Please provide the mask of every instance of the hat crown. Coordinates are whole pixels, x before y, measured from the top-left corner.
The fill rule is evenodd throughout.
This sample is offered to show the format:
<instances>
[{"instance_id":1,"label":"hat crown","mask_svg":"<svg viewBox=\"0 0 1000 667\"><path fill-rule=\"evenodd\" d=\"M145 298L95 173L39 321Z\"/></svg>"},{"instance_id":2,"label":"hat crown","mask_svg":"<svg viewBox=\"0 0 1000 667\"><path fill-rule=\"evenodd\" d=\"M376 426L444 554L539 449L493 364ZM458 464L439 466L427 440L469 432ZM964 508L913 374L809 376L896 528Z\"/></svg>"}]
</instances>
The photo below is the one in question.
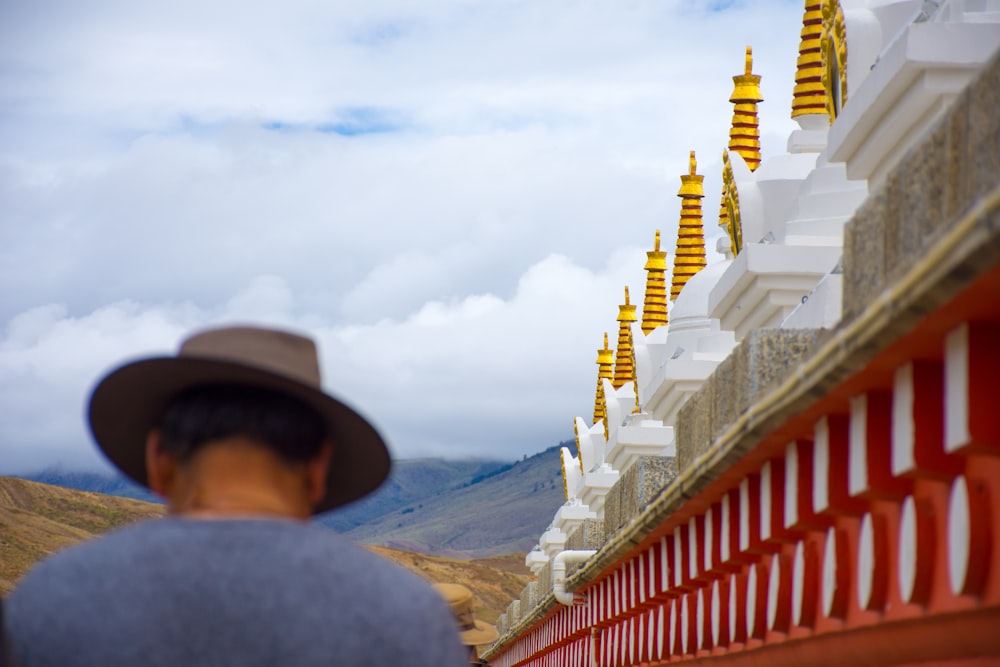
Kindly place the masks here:
<instances>
[{"instance_id":1,"label":"hat crown","mask_svg":"<svg viewBox=\"0 0 1000 667\"><path fill-rule=\"evenodd\" d=\"M184 341L179 352L179 357L210 359L235 363L267 371L319 389L321 382L316 345L311 339L290 332L251 327L228 327L200 332Z\"/></svg>"},{"instance_id":2,"label":"hat crown","mask_svg":"<svg viewBox=\"0 0 1000 667\"><path fill-rule=\"evenodd\" d=\"M473 609L474 595L472 591L466 587L460 584L448 583L435 583L434 586L445 599L451 607L453 612L456 616L460 616L466 613L471 614Z\"/></svg>"}]
</instances>

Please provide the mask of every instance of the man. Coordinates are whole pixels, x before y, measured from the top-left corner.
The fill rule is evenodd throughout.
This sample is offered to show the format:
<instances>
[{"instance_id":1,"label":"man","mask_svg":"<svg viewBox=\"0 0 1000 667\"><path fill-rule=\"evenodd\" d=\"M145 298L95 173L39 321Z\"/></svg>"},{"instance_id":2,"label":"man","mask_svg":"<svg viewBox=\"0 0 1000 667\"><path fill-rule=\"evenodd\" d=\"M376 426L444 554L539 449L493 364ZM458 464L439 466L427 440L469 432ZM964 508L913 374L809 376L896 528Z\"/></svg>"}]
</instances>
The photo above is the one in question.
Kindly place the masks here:
<instances>
[{"instance_id":1,"label":"man","mask_svg":"<svg viewBox=\"0 0 1000 667\"><path fill-rule=\"evenodd\" d=\"M321 389L315 344L302 336L269 329L241 327L205 331L186 340L176 357L147 359L124 365L103 378L91 395L88 423L101 450L121 471L165 498L169 516L129 527L50 557L28 574L7 600L6 619L12 657L19 667L42 665L323 665L380 666L400 664L426 666L464 665L466 657L447 606L430 585L308 520L311 516L358 499L376 488L389 474L389 455L380 435L363 417Z\"/></svg>"}]
</instances>

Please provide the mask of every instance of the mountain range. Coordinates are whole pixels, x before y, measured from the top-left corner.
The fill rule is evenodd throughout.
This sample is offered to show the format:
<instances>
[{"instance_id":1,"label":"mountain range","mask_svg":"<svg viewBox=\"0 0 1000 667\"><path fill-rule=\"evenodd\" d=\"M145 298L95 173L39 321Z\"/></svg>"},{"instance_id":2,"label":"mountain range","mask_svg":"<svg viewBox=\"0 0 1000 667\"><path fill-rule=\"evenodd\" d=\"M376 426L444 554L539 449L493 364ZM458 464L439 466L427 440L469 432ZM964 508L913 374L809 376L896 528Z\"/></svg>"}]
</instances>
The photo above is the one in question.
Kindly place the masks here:
<instances>
[{"instance_id":1,"label":"mountain range","mask_svg":"<svg viewBox=\"0 0 1000 667\"><path fill-rule=\"evenodd\" d=\"M396 461L389 478L379 490L360 501L317 517L319 522L364 544L459 559L475 559L513 553L523 554L532 548L564 500L559 447L573 444L563 443L516 462L481 460L410 459ZM126 498L159 502L148 490L115 473L69 472L51 469L22 477L32 481Z\"/></svg>"}]
</instances>

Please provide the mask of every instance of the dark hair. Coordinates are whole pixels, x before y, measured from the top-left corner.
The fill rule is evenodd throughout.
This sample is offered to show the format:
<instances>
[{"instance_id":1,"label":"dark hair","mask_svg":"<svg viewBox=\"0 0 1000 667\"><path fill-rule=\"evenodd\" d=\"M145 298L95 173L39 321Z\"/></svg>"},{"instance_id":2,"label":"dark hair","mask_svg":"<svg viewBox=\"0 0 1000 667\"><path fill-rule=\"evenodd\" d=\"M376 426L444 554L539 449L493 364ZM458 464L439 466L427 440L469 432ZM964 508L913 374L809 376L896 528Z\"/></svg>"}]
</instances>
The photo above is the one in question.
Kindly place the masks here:
<instances>
[{"instance_id":1,"label":"dark hair","mask_svg":"<svg viewBox=\"0 0 1000 667\"><path fill-rule=\"evenodd\" d=\"M204 385L187 390L170 399L159 424L161 450L186 463L206 443L233 436L243 436L270 448L291 464L309 460L317 455L327 434L327 426L322 417L309 406L286 394L262 388L233 385Z\"/></svg>"}]
</instances>

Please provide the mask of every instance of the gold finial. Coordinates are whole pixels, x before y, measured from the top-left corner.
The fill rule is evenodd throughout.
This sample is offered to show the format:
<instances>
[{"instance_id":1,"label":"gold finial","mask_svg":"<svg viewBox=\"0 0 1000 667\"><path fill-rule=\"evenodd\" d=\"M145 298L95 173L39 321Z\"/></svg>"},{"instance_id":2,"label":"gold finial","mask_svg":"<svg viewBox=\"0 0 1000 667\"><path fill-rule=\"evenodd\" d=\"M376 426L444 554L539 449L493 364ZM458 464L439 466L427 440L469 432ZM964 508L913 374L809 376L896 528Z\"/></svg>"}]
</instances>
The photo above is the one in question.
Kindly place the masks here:
<instances>
[{"instance_id":1,"label":"gold finial","mask_svg":"<svg viewBox=\"0 0 1000 667\"><path fill-rule=\"evenodd\" d=\"M742 249L742 230L738 191L727 151L723 151L723 189L720 204L720 226L723 226L729 238L732 255L735 257Z\"/></svg>"},{"instance_id":2,"label":"gold finial","mask_svg":"<svg viewBox=\"0 0 1000 667\"><path fill-rule=\"evenodd\" d=\"M634 379L634 369L635 363L632 336L631 323L637 321L636 306L629 303L629 287L625 286L625 303L619 306L619 314L617 318L619 325L618 343L616 353L614 372L612 383L614 388L618 389L626 383Z\"/></svg>"},{"instance_id":3,"label":"gold finial","mask_svg":"<svg viewBox=\"0 0 1000 667\"><path fill-rule=\"evenodd\" d=\"M745 74L739 75L733 77L734 85L734 90L730 98L730 102L735 103L754 103L763 101L759 85L761 77L752 73L752 66L753 62L752 53L752 47L746 46Z\"/></svg>"},{"instance_id":4,"label":"gold finial","mask_svg":"<svg viewBox=\"0 0 1000 667\"><path fill-rule=\"evenodd\" d=\"M598 355L597 359L598 371L597 384L593 420L594 425L606 417L606 400L603 383L603 379L613 380L614 351L608 347L608 335L605 331L604 336L604 344L603 348L598 350Z\"/></svg>"},{"instance_id":5,"label":"gold finial","mask_svg":"<svg viewBox=\"0 0 1000 667\"><path fill-rule=\"evenodd\" d=\"M654 328L667 325L668 321L666 286L666 252L660 250L660 230L655 231L654 251L647 251L647 261L644 267L647 272L647 277L641 327L643 332L648 335Z\"/></svg>"},{"instance_id":6,"label":"gold finial","mask_svg":"<svg viewBox=\"0 0 1000 667\"><path fill-rule=\"evenodd\" d=\"M842 107L847 101L847 50L846 28L842 9L839 0L822 0L821 9L823 33L820 40L822 60L822 83L825 93L826 109L831 125L839 114Z\"/></svg>"},{"instance_id":7,"label":"gold finial","mask_svg":"<svg viewBox=\"0 0 1000 667\"><path fill-rule=\"evenodd\" d=\"M728 194L728 189L731 178L731 167L729 163L728 151L723 149L722 156L723 165L722 182L722 189L720 199L720 208L718 216L718 226L724 229L727 236L731 237L730 230L730 222L726 205L726 201ZM730 177L727 181L727 173ZM735 250L733 253L735 257Z\"/></svg>"},{"instance_id":8,"label":"gold finial","mask_svg":"<svg viewBox=\"0 0 1000 667\"><path fill-rule=\"evenodd\" d=\"M706 257L702 216L701 200L704 196L703 181L705 177L696 173L697 165L695 152L691 150L689 161L689 174L681 176L681 187L677 194L681 199L681 212L674 261L670 300L675 300L688 280L706 266Z\"/></svg>"},{"instance_id":9,"label":"gold finial","mask_svg":"<svg viewBox=\"0 0 1000 667\"><path fill-rule=\"evenodd\" d=\"M760 88L761 77L752 73L752 49L748 46L746 52L745 73L733 77L734 89L729 101L735 105L730 131L729 150L739 152L752 172L759 166L761 159L757 104L763 100Z\"/></svg>"},{"instance_id":10,"label":"gold finial","mask_svg":"<svg viewBox=\"0 0 1000 667\"><path fill-rule=\"evenodd\" d=\"M681 182L681 187L678 193L678 197L685 198L700 198L704 197L703 183L704 177L696 173L697 165L695 157L695 152L691 150L689 162L689 174L680 176Z\"/></svg>"},{"instance_id":11,"label":"gold finial","mask_svg":"<svg viewBox=\"0 0 1000 667\"><path fill-rule=\"evenodd\" d=\"M584 473L582 449L580 441L578 423L577 419L573 419L575 441L577 452L580 470L582 475Z\"/></svg>"}]
</instances>

